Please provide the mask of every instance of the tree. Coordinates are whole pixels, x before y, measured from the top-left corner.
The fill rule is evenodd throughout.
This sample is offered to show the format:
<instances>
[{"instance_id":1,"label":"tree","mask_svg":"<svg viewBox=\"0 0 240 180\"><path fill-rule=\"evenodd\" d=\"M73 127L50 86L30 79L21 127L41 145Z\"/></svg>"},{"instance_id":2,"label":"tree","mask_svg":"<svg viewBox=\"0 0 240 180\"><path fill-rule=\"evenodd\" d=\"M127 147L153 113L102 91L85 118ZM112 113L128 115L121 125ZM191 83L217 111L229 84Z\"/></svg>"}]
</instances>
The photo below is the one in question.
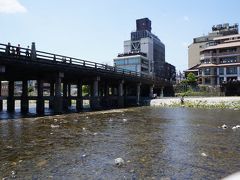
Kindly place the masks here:
<instances>
[{"instance_id":1,"label":"tree","mask_svg":"<svg viewBox=\"0 0 240 180\"><path fill-rule=\"evenodd\" d=\"M193 85L196 84L197 80L197 79L194 73L189 73L187 76L187 81L189 85Z\"/></svg>"}]
</instances>

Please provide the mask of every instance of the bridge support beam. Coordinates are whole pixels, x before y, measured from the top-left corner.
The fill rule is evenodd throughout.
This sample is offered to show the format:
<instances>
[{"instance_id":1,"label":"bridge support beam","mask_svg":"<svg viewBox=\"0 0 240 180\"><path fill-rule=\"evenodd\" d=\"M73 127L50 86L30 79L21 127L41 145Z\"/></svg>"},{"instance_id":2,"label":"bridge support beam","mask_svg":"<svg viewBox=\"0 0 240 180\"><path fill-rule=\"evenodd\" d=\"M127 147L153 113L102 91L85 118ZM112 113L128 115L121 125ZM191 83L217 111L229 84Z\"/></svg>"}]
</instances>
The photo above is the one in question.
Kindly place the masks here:
<instances>
[{"instance_id":1,"label":"bridge support beam","mask_svg":"<svg viewBox=\"0 0 240 180\"><path fill-rule=\"evenodd\" d=\"M3 101L0 99L0 111L4 110L3 109ZM1 95L2 89L2 82L0 80L0 96L1 98L2 93Z\"/></svg>"},{"instance_id":2,"label":"bridge support beam","mask_svg":"<svg viewBox=\"0 0 240 180\"><path fill-rule=\"evenodd\" d=\"M137 103L136 101L137 105L140 105L140 101L141 89L141 83L138 83L137 86Z\"/></svg>"},{"instance_id":3,"label":"bridge support beam","mask_svg":"<svg viewBox=\"0 0 240 180\"><path fill-rule=\"evenodd\" d=\"M37 80L37 90L38 94L37 103L37 107L36 112L37 110L37 114L44 114L44 105L43 90L43 81L41 80Z\"/></svg>"},{"instance_id":4,"label":"bridge support beam","mask_svg":"<svg viewBox=\"0 0 240 180\"><path fill-rule=\"evenodd\" d=\"M154 98L153 93L154 85L151 85L149 88L149 98Z\"/></svg>"},{"instance_id":5,"label":"bridge support beam","mask_svg":"<svg viewBox=\"0 0 240 180\"><path fill-rule=\"evenodd\" d=\"M21 112L23 113L27 113L29 112L29 108L28 93L28 82L27 80L23 80L22 83L22 89L21 104Z\"/></svg>"},{"instance_id":6,"label":"bridge support beam","mask_svg":"<svg viewBox=\"0 0 240 180\"><path fill-rule=\"evenodd\" d=\"M52 82L50 82L50 97L53 98L54 96L54 83ZM53 109L54 105L54 100L52 99L53 100L49 100L49 109Z\"/></svg>"},{"instance_id":7,"label":"bridge support beam","mask_svg":"<svg viewBox=\"0 0 240 180\"><path fill-rule=\"evenodd\" d=\"M123 108L124 106L124 98L123 93L124 95L123 87L124 81L123 80L119 82L118 89L118 106L119 108Z\"/></svg>"},{"instance_id":8,"label":"bridge support beam","mask_svg":"<svg viewBox=\"0 0 240 180\"><path fill-rule=\"evenodd\" d=\"M68 101L68 92L67 94L68 90L68 84L67 83L63 83L63 109L64 111L68 111L69 102Z\"/></svg>"},{"instance_id":9,"label":"bridge support beam","mask_svg":"<svg viewBox=\"0 0 240 180\"><path fill-rule=\"evenodd\" d=\"M64 75L63 73L59 73L56 78L55 87L54 105L54 112L55 114L59 114L62 113L62 107L63 109L62 105L63 105L61 94L61 79Z\"/></svg>"},{"instance_id":10,"label":"bridge support beam","mask_svg":"<svg viewBox=\"0 0 240 180\"><path fill-rule=\"evenodd\" d=\"M78 81L77 86L77 96L76 107L77 111L81 111L83 109L83 105L82 92L82 82L80 81Z\"/></svg>"},{"instance_id":11,"label":"bridge support beam","mask_svg":"<svg viewBox=\"0 0 240 180\"><path fill-rule=\"evenodd\" d=\"M94 80L92 88L93 88L92 93L93 93L90 101L90 105L92 110L98 110L100 109L100 105L99 90L99 85L100 77L96 77Z\"/></svg>"},{"instance_id":12,"label":"bridge support beam","mask_svg":"<svg viewBox=\"0 0 240 180\"><path fill-rule=\"evenodd\" d=\"M9 81L8 84L8 90L7 105L7 111L10 112L14 112L15 108L14 92L14 81Z\"/></svg>"},{"instance_id":13,"label":"bridge support beam","mask_svg":"<svg viewBox=\"0 0 240 180\"><path fill-rule=\"evenodd\" d=\"M160 97L164 97L164 92L163 94L164 87L161 87L161 92Z\"/></svg>"},{"instance_id":14,"label":"bridge support beam","mask_svg":"<svg viewBox=\"0 0 240 180\"><path fill-rule=\"evenodd\" d=\"M104 108L108 108L107 109L110 107L109 92L109 85L107 81L105 81L104 84L104 93L103 104Z\"/></svg>"},{"instance_id":15,"label":"bridge support beam","mask_svg":"<svg viewBox=\"0 0 240 180\"><path fill-rule=\"evenodd\" d=\"M71 107L72 106L71 93L71 84L69 82L68 87L68 106Z\"/></svg>"}]
</instances>

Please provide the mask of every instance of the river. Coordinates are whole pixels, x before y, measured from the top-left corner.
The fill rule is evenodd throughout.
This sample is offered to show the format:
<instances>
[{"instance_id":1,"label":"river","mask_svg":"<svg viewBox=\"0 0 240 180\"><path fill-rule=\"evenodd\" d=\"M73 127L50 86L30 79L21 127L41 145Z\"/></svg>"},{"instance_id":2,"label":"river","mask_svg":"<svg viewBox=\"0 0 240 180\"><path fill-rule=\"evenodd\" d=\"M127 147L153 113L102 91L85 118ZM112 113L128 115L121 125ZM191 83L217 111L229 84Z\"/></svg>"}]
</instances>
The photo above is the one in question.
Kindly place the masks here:
<instances>
[{"instance_id":1,"label":"river","mask_svg":"<svg viewBox=\"0 0 240 180\"><path fill-rule=\"evenodd\" d=\"M9 120L0 120L0 177L10 179L105 179L199 179L217 179L225 177L230 174L240 171L240 129L232 130L232 127L240 123L240 112L232 110L213 110L182 108L165 108L141 107L136 108L64 115L26 118L20 118ZM121 158L125 161L122 166L115 165L114 159ZM219 128L225 123L229 128L225 129Z\"/></svg>"}]
</instances>

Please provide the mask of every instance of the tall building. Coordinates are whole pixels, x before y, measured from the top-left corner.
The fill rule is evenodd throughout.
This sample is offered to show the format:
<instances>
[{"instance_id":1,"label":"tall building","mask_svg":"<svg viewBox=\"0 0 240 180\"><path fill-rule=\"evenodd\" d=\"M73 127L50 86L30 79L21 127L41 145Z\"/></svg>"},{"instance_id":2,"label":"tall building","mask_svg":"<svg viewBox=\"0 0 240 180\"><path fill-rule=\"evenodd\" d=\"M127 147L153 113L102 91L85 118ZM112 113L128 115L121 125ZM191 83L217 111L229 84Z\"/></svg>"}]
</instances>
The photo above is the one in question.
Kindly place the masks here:
<instances>
[{"instance_id":1,"label":"tall building","mask_svg":"<svg viewBox=\"0 0 240 180\"><path fill-rule=\"evenodd\" d=\"M227 22L226 24L222 24L216 25L212 27L212 32L208 33L208 35L199 37L193 39L193 43L188 47L188 67L189 69L199 64L200 64L200 52L204 49L206 44L214 39L214 38L219 37L231 35L238 34L238 24L230 25Z\"/></svg>"},{"instance_id":2,"label":"tall building","mask_svg":"<svg viewBox=\"0 0 240 180\"><path fill-rule=\"evenodd\" d=\"M151 21L147 18L145 18L136 20L136 31L131 32L131 39L124 41L124 53L118 55L118 57L114 59L114 64L118 67L125 69L131 70L135 70L141 73L159 77L169 79L165 77L170 73L166 73L165 67L170 67L165 65L165 46L158 37L151 32L152 28L151 25Z\"/></svg>"}]
</instances>

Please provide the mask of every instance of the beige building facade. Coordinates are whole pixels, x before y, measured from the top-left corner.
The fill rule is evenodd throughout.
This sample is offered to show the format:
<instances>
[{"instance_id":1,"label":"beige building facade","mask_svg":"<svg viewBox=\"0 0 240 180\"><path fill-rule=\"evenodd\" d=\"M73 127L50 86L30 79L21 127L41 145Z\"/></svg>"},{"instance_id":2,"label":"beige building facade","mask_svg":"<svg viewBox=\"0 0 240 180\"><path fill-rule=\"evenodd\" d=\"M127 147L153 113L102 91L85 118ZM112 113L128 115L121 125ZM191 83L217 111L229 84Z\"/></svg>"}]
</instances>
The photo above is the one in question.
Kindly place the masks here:
<instances>
[{"instance_id":1,"label":"beige building facade","mask_svg":"<svg viewBox=\"0 0 240 180\"><path fill-rule=\"evenodd\" d=\"M214 38L221 37L225 36L238 34L238 24L230 25L227 22L226 24L222 24L216 25L212 27L212 32L208 33L208 35L198 37L193 39L193 43L188 46L188 67L189 69L199 64L200 64L200 52L205 48L206 44L212 41L213 41Z\"/></svg>"}]
</instances>

